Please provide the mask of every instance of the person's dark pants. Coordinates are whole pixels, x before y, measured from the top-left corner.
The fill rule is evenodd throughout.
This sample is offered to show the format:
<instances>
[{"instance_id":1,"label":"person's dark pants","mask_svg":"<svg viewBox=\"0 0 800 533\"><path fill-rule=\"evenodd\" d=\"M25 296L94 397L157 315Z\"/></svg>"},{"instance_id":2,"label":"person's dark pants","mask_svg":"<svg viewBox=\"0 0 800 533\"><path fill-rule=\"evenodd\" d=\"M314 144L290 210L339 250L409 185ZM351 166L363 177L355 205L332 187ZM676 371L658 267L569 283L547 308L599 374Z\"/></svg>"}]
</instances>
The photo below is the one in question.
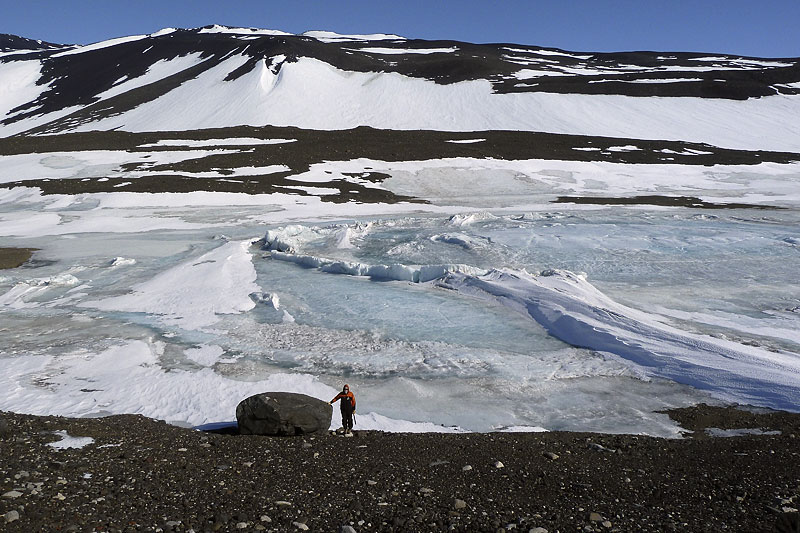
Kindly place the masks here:
<instances>
[{"instance_id":1,"label":"person's dark pants","mask_svg":"<svg viewBox=\"0 0 800 533\"><path fill-rule=\"evenodd\" d=\"M351 431L353 427L353 412L347 412L341 411L342 419L342 424L343 428L347 431Z\"/></svg>"}]
</instances>

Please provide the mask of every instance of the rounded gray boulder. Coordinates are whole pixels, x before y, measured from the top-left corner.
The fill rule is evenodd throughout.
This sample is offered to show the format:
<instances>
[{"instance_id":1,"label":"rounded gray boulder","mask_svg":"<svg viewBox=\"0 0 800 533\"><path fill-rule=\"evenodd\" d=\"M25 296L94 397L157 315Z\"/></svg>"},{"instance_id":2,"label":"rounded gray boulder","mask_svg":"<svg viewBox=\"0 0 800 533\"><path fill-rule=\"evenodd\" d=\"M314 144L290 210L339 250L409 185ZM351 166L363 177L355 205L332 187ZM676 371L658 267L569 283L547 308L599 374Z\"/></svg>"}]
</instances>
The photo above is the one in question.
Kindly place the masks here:
<instances>
[{"instance_id":1,"label":"rounded gray boulder","mask_svg":"<svg viewBox=\"0 0 800 533\"><path fill-rule=\"evenodd\" d=\"M332 408L329 403L303 394L280 392L267 392L248 397L241 401L236 408L236 415L240 434L273 435L301 435L319 432L326 432L330 427L332 416Z\"/></svg>"}]
</instances>

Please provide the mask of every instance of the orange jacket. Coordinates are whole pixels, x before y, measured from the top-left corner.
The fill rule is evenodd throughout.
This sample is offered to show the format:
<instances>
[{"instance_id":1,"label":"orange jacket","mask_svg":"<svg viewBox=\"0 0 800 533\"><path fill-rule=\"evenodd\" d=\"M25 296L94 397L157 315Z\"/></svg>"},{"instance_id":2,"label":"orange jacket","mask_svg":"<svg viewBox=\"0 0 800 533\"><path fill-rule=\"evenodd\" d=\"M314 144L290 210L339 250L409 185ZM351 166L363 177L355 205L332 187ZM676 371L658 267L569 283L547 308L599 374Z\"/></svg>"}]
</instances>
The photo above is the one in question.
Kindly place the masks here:
<instances>
[{"instance_id":1,"label":"orange jacket","mask_svg":"<svg viewBox=\"0 0 800 533\"><path fill-rule=\"evenodd\" d=\"M354 395L351 391L346 392L348 393L341 392L328 403L334 403L339 400L342 399L342 400L347 399L350 401L353 412L356 408L356 401Z\"/></svg>"}]
</instances>

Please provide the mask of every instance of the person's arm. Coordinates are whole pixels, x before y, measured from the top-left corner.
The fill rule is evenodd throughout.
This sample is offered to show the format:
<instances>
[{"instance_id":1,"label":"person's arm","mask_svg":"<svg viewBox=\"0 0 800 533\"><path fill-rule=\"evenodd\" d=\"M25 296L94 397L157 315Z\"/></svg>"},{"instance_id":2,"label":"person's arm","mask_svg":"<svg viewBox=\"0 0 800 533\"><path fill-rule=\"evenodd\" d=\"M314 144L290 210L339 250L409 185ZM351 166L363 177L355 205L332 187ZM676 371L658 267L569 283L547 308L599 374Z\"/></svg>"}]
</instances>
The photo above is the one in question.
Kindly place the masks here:
<instances>
[{"instance_id":1,"label":"person's arm","mask_svg":"<svg viewBox=\"0 0 800 533\"><path fill-rule=\"evenodd\" d=\"M328 403L331 404L331 405L341 398L342 395L340 394L338 394Z\"/></svg>"},{"instance_id":2,"label":"person's arm","mask_svg":"<svg viewBox=\"0 0 800 533\"><path fill-rule=\"evenodd\" d=\"M351 392L351 396L353 412L357 411L356 410L356 401L355 397Z\"/></svg>"}]
</instances>

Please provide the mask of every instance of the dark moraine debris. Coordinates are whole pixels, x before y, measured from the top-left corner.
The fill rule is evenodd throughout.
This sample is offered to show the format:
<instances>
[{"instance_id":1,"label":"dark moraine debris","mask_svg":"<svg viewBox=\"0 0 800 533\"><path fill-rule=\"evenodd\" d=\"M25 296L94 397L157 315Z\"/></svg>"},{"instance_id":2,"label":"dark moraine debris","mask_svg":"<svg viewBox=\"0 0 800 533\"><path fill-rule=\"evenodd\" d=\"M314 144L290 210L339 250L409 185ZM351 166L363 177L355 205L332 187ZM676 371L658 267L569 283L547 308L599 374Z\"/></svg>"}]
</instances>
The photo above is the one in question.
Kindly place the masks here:
<instances>
[{"instance_id":1,"label":"dark moraine debris","mask_svg":"<svg viewBox=\"0 0 800 533\"><path fill-rule=\"evenodd\" d=\"M328 431L332 417L332 408L329 403L303 394L280 392L266 392L249 397L238 404L236 414L240 434L271 435L301 435Z\"/></svg>"},{"instance_id":2,"label":"dark moraine debris","mask_svg":"<svg viewBox=\"0 0 800 533\"><path fill-rule=\"evenodd\" d=\"M44 195L116 192L178 193L200 191L263 194L277 193L318 197L327 202L394 203L402 202L421 203L422 199L398 195L378 186L391 175L365 166L360 172L329 173L329 179L305 181L301 176L317 164L358 159L382 161L422 161L455 158L526 160L530 159L642 164L710 166L715 165L756 165L767 162L784 163L800 161L800 153L736 150L679 141L650 140L514 131L455 132L423 130L406 131L377 129L365 127L333 131L305 130L293 127L266 127L238 126L190 131L134 133L118 131L69 133L58 135L14 136L0 139L0 155L36 154L106 150L130 152L131 161L120 166L114 174L78 179L38 179L11 181L0 184L0 188L35 187ZM207 141L224 138L227 150L213 150L203 157L191 157L181 161L155 164L147 158L160 151L193 151L192 141ZM290 139L294 142L251 144L252 139ZM264 173L254 169L271 165L284 166L285 170ZM239 149L230 149L236 139L243 139ZM157 146L160 141L172 141L173 145ZM630 150L614 150L621 146L636 146ZM214 173L217 177L202 177L200 173ZM187 141L186 145L174 146L176 140Z\"/></svg>"},{"instance_id":3,"label":"dark moraine debris","mask_svg":"<svg viewBox=\"0 0 800 533\"><path fill-rule=\"evenodd\" d=\"M560 196L552 203L568 203L598 205L652 205L672 207L685 207L709 209L786 209L784 207L742 203L717 203L706 201L696 197L679 196L644 195L631 197L608 197Z\"/></svg>"},{"instance_id":4,"label":"dark moraine debris","mask_svg":"<svg viewBox=\"0 0 800 533\"><path fill-rule=\"evenodd\" d=\"M776 430L786 434L800 435L800 418L796 413L762 408L755 408L744 406L722 406L708 405L703 403L687 408L676 408L664 412L681 426L687 430L684 436L692 438L708 438L707 428L715 428L728 430L747 429Z\"/></svg>"},{"instance_id":5,"label":"dark moraine debris","mask_svg":"<svg viewBox=\"0 0 800 533\"><path fill-rule=\"evenodd\" d=\"M31 248L0 248L0 269L16 268L29 261L33 253L37 249Z\"/></svg>"}]
</instances>

